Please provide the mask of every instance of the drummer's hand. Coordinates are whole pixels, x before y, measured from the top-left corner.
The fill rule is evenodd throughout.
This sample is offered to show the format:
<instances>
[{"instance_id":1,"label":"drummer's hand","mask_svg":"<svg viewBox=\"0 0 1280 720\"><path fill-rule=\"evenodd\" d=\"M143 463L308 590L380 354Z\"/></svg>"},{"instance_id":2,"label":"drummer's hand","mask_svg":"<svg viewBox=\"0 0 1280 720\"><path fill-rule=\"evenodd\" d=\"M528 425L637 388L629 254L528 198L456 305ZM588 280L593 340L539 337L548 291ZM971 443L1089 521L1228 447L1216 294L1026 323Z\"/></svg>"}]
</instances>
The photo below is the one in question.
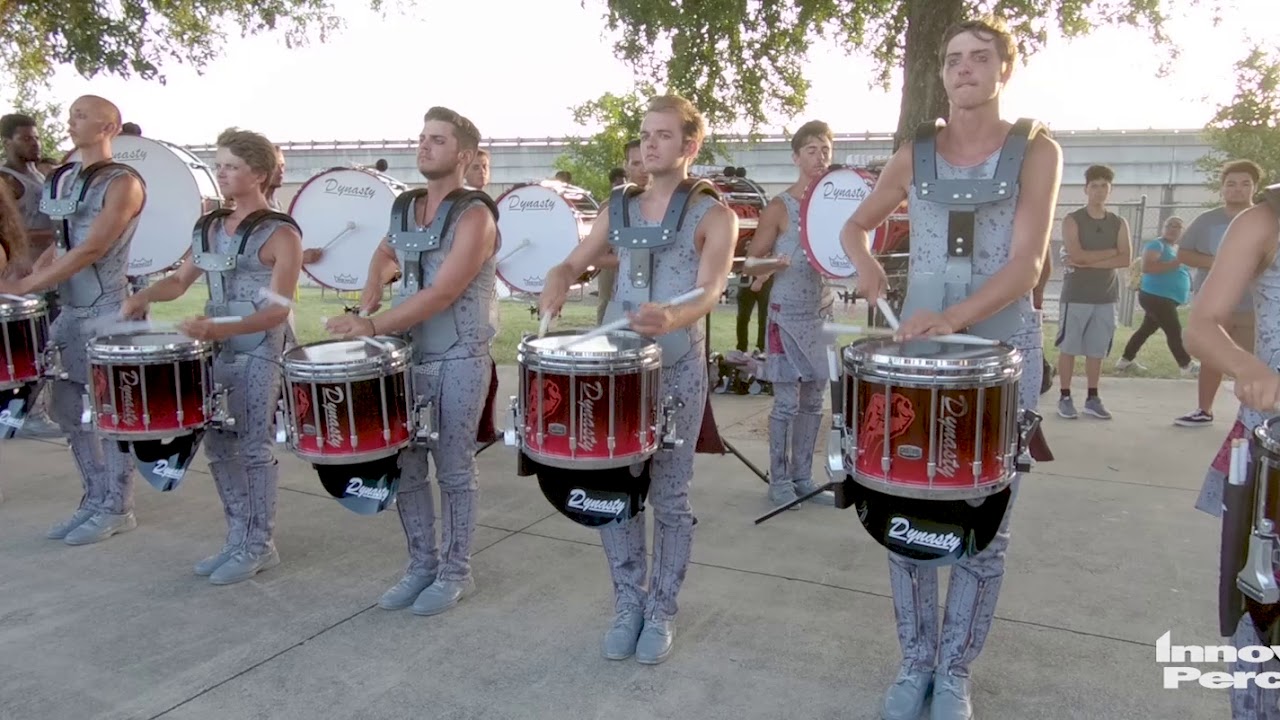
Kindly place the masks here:
<instances>
[{"instance_id":1,"label":"drummer's hand","mask_svg":"<svg viewBox=\"0 0 1280 720\"><path fill-rule=\"evenodd\" d=\"M856 291L858 296L873 305L881 298L887 297L888 283L887 277L883 267L879 261L873 257L864 262L865 267L857 265Z\"/></svg>"},{"instance_id":2,"label":"drummer's hand","mask_svg":"<svg viewBox=\"0 0 1280 720\"><path fill-rule=\"evenodd\" d=\"M567 298L569 287L568 278L561 278L564 274L558 267L546 275L544 287L539 295L539 303L540 315L558 316Z\"/></svg>"},{"instance_id":3,"label":"drummer's hand","mask_svg":"<svg viewBox=\"0 0 1280 720\"><path fill-rule=\"evenodd\" d=\"M121 309L121 317L126 320L145 319L150 304L142 294L135 294L128 297L123 303Z\"/></svg>"},{"instance_id":4,"label":"drummer's hand","mask_svg":"<svg viewBox=\"0 0 1280 720\"><path fill-rule=\"evenodd\" d=\"M14 295L25 295L29 293L23 286L24 284L21 279L12 279L8 280L0 280L0 293L4 293Z\"/></svg>"},{"instance_id":5,"label":"drummer's hand","mask_svg":"<svg viewBox=\"0 0 1280 720\"><path fill-rule=\"evenodd\" d=\"M209 318L201 316L181 321L178 326L179 331L186 336L196 340L214 342L222 340L229 336L226 332L226 325L213 323Z\"/></svg>"},{"instance_id":6,"label":"drummer's hand","mask_svg":"<svg viewBox=\"0 0 1280 720\"><path fill-rule=\"evenodd\" d=\"M1274 414L1280 406L1280 374L1258 361L1236 378L1234 385L1237 398L1243 405L1265 414Z\"/></svg>"},{"instance_id":7,"label":"drummer's hand","mask_svg":"<svg viewBox=\"0 0 1280 720\"><path fill-rule=\"evenodd\" d=\"M780 255L773 258L776 265L780 268L786 268L790 267L791 263L791 257L788 255Z\"/></svg>"},{"instance_id":8,"label":"drummer's hand","mask_svg":"<svg viewBox=\"0 0 1280 720\"><path fill-rule=\"evenodd\" d=\"M311 248L303 251L302 258L303 264L312 264L321 260L324 253L323 249L319 248Z\"/></svg>"},{"instance_id":9,"label":"drummer's hand","mask_svg":"<svg viewBox=\"0 0 1280 720\"><path fill-rule=\"evenodd\" d=\"M380 307L383 293L383 288L380 286L366 286L362 291L358 306L360 311L370 313L377 311Z\"/></svg>"},{"instance_id":10,"label":"drummer's hand","mask_svg":"<svg viewBox=\"0 0 1280 720\"><path fill-rule=\"evenodd\" d=\"M650 337L658 337L666 334L674 329L674 315L671 309L667 306L651 303L642 304L637 312L628 314L630 321L631 328L639 334Z\"/></svg>"},{"instance_id":11,"label":"drummer's hand","mask_svg":"<svg viewBox=\"0 0 1280 720\"><path fill-rule=\"evenodd\" d=\"M331 335L344 339L350 339L365 336L374 336L376 332L374 321L370 318L349 314L343 315L331 318L326 322L326 329Z\"/></svg>"},{"instance_id":12,"label":"drummer's hand","mask_svg":"<svg viewBox=\"0 0 1280 720\"><path fill-rule=\"evenodd\" d=\"M952 323L944 314L930 311L918 311L902 323L894 337L900 341L905 341L932 336L956 333L957 330Z\"/></svg>"}]
</instances>

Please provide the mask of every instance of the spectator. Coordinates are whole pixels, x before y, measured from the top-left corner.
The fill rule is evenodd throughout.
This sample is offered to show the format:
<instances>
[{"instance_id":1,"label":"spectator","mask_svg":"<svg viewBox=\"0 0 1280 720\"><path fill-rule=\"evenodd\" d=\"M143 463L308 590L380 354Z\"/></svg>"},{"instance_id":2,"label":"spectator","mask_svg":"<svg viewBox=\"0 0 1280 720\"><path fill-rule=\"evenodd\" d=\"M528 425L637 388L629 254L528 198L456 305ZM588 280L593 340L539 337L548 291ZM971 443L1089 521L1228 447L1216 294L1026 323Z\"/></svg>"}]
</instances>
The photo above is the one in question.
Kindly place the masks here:
<instances>
[{"instance_id":1,"label":"spectator","mask_svg":"<svg viewBox=\"0 0 1280 720\"><path fill-rule=\"evenodd\" d=\"M1144 344L1157 329L1163 331L1170 351L1185 377L1195 375L1200 367L1184 348L1178 308L1190 301L1191 275L1178 259L1177 245L1183 230L1183 220L1175 215L1166 220L1161 237L1147 242L1142 249L1142 274L1138 302L1145 312L1143 322L1127 343L1116 369L1121 371L1133 368L1143 370L1147 369L1134 360Z\"/></svg>"},{"instance_id":2,"label":"spectator","mask_svg":"<svg viewBox=\"0 0 1280 720\"><path fill-rule=\"evenodd\" d=\"M142 137L142 131L140 127L137 123L127 122L122 124L120 131L121 135L135 136Z\"/></svg>"},{"instance_id":3,"label":"spectator","mask_svg":"<svg viewBox=\"0 0 1280 720\"><path fill-rule=\"evenodd\" d=\"M562 182L566 184L572 184L572 174L568 171L560 170L555 175L555 180Z\"/></svg>"}]
</instances>

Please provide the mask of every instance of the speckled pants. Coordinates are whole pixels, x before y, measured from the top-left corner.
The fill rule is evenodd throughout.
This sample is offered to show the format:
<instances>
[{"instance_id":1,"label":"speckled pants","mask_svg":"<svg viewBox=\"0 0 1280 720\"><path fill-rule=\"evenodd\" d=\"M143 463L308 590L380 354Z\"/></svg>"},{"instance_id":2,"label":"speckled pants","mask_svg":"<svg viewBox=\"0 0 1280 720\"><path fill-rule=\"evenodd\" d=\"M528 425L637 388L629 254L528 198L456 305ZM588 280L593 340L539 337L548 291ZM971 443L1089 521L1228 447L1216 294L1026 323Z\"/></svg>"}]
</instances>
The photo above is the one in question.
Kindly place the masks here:
<instances>
[{"instance_id":1,"label":"speckled pants","mask_svg":"<svg viewBox=\"0 0 1280 720\"><path fill-rule=\"evenodd\" d=\"M470 556L477 515L478 474L475 451L477 433L490 382L493 361L488 355L415 364L412 371L414 392L421 402L429 400L433 403L437 439L430 446L412 445L400 454L401 479L395 502L407 540L409 557L408 574L437 577L442 580L461 581L471 576ZM436 463L436 479L440 487L442 534L439 547L436 542L434 501L429 482L430 458Z\"/></svg>"},{"instance_id":2,"label":"speckled pants","mask_svg":"<svg viewBox=\"0 0 1280 720\"><path fill-rule=\"evenodd\" d=\"M1280 689L1260 687L1250 679L1246 688L1231 688L1230 693L1231 715L1232 720L1280 720ZM1260 633L1250 614L1246 612L1242 614L1231 640L1232 647L1238 649L1250 646L1267 646L1271 644ZM1280 673L1280 661L1273 659L1264 663L1253 663L1240 659L1230 664L1228 672Z\"/></svg>"},{"instance_id":3,"label":"speckled pants","mask_svg":"<svg viewBox=\"0 0 1280 720\"><path fill-rule=\"evenodd\" d=\"M602 543L609 563L615 594L615 612L628 608L642 611L647 619L662 620L674 618L678 610L677 597L687 572L696 522L689 500L697 436L702 424L708 385L705 357L698 352L662 372L663 393L675 396L681 403L674 415L679 438L684 438L684 444L674 450L659 450L650 461L650 485L648 501L654 515L654 555L652 579L646 591L647 561L644 512L625 521L609 523L601 528Z\"/></svg>"},{"instance_id":4,"label":"speckled pants","mask_svg":"<svg viewBox=\"0 0 1280 720\"><path fill-rule=\"evenodd\" d=\"M70 448L82 481L83 492L80 507L113 514L131 513L133 507L133 461L129 454L120 450L116 442L100 438L91 427L81 425L89 371L86 343L93 338L83 330L83 320L104 316L109 317L119 313L119 303L91 308L64 308L50 328L51 342L61 347L62 368L69 376L67 380L58 380L51 383L51 417L67 435Z\"/></svg>"},{"instance_id":5,"label":"speckled pants","mask_svg":"<svg viewBox=\"0 0 1280 720\"><path fill-rule=\"evenodd\" d=\"M774 384L774 401L770 415L769 430L770 465L770 485L779 486L812 479L813 458L821 423L826 382L784 382Z\"/></svg>"},{"instance_id":6,"label":"speckled pants","mask_svg":"<svg viewBox=\"0 0 1280 720\"><path fill-rule=\"evenodd\" d=\"M247 354L231 354L224 351L214 359L214 381L231 391L228 397L230 416L236 419L235 426L227 430L210 430L203 439L211 473L223 505L228 528L227 546L244 546L252 553L261 554L272 544L276 517L279 467L273 453L275 414L282 385L280 370L273 361ZM259 347L256 355L268 355L269 351Z\"/></svg>"}]
</instances>

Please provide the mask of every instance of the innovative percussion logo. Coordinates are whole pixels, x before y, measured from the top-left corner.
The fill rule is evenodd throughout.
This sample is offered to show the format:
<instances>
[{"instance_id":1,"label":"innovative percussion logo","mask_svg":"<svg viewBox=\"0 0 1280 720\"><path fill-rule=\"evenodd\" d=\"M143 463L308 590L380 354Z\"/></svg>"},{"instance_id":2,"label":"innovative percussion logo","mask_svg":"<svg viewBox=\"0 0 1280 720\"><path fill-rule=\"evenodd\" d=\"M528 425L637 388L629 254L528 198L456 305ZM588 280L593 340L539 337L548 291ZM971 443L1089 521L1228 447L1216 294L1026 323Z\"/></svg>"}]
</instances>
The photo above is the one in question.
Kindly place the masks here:
<instances>
[{"instance_id":1,"label":"innovative percussion logo","mask_svg":"<svg viewBox=\"0 0 1280 720\"><path fill-rule=\"evenodd\" d=\"M1156 663L1163 665L1163 688L1168 689L1177 689L1192 683L1211 689L1246 689L1252 683L1264 689L1280 689L1280 672L1270 671L1263 672L1249 671L1202 671L1191 664L1233 664L1238 661L1260 665L1280 658L1280 646L1247 646L1238 649L1229 645L1217 646L1188 646L1172 645L1170 630L1156 641Z\"/></svg>"},{"instance_id":2,"label":"innovative percussion logo","mask_svg":"<svg viewBox=\"0 0 1280 720\"><path fill-rule=\"evenodd\" d=\"M361 187L349 185L345 185L336 179L330 179L325 180L324 193L335 195L342 197L349 197L367 200L374 198L376 194L374 187Z\"/></svg>"}]
</instances>

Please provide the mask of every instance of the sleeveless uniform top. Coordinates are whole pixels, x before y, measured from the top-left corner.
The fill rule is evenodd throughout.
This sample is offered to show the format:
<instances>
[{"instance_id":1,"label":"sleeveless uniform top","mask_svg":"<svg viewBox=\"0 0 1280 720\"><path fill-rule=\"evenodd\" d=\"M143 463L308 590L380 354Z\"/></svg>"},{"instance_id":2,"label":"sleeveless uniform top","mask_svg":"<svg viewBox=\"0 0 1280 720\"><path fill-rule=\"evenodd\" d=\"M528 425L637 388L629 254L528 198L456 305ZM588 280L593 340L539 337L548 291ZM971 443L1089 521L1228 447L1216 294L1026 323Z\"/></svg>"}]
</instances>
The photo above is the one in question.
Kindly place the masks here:
<instances>
[{"instance_id":1,"label":"sleeveless uniform top","mask_svg":"<svg viewBox=\"0 0 1280 720\"><path fill-rule=\"evenodd\" d=\"M47 230L52 227L51 220L40 209L40 202L44 187L45 177L35 170L29 168L27 172L21 172L6 166L0 166L0 171L18 180L24 190L22 197L17 200L19 209L22 214L24 225L28 230Z\"/></svg>"},{"instance_id":2,"label":"sleeveless uniform top","mask_svg":"<svg viewBox=\"0 0 1280 720\"><path fill-rule=\"evenodd\" d=\"M107 189L113 180L127 174L134 174L127 166L113 165L93 174L83 200L77 202L82 186L80 179L84 166L75 162L66 172L52 174L46 184L46 195L54 182L58 182L56 197L60 203L63 198L74 204L76 208L66 215L60 214L47 198L42 198L42 208L50 218L58 238L59 255L78 246L86 240L93 223L102 211ZM123 230L120 237L102 257L59 286L59 299L62 306L74 310L121 304L129 293L128 260L132 240L141 216L141 210Z\"/></svg>"},{"instance_id":3,"label":"sleeveless uniform top","mask_svg":"<svg viewBox=\"0 0 1280 720\"><path fill-rule=\"evenodd\" d=\"M800 202L787 191L778 196L786 207L788 219L787 229L775 241L774 254L779 257L785 256L790 258L790 266L772 275L774 281L770 297L770 315L780 318L795 317L811 318L822 315L834 305L834 292L826 285L823 277L808 260L800 236Z\"/></svg>"}]
</instances>

